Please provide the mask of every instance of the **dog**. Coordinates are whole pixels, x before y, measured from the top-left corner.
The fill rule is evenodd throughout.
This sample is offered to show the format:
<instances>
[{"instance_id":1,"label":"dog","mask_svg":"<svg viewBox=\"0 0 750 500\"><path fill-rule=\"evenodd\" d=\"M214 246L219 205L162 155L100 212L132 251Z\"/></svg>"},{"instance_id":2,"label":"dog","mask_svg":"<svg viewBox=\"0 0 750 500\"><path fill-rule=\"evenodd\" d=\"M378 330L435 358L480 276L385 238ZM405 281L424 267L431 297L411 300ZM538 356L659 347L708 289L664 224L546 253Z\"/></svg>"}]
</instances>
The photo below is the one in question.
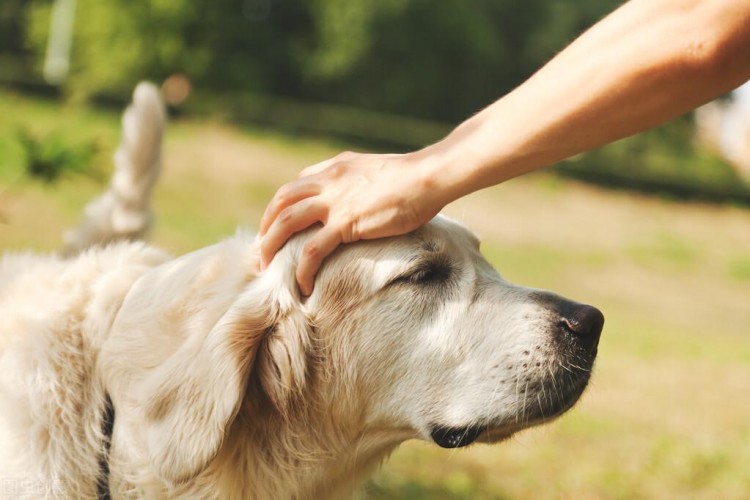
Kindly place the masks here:
<instances>
[{"instance_id":1,"label":"dog","mask_svg":"<svg viewBox=\"0 0 750 500\"><path fill-rule=\"evenodd\" d=\"M130 196L106 195L88 211L82 227L70 234L71 257L22 255L6 256L0 265L0 480L4 498L204 498L307 499L346 498L354 493L358 483L403 441L422 438L446 449L502 441L520 430L549 421L573 406L589 381L604 320L600 310L545 292L507 283L480 254L478 238L461 224L439 216L418 230L402 236L344 245L324 263L310 298L299 295L293 271L309 232L293 237L264 272L259 272L259 243L252 234L240 232L221 243L175 258L136 239L142 234L146 201L157 172L163 115L153 87L145 100L136 96L126 130L113 190ZM128 207L137 209L122 230L112 221ZM150 130L141 142L127 140L128 130Z\"/></svg>"}]
</instances>

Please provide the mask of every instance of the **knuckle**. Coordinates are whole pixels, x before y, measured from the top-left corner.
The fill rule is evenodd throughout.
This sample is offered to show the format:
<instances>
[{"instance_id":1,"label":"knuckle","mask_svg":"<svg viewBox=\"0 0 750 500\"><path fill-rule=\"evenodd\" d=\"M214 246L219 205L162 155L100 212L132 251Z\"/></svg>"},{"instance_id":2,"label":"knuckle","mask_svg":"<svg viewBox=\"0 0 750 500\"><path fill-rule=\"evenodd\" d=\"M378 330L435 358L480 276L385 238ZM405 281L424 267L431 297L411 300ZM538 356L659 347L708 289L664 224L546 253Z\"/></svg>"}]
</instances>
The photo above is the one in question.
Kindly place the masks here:
<instances>
[{"instance_id":1,"label":"knuckle","mask_svg":"<svg viewBox=\"0 0 750 500\"><path fill-rule=\"evenodd\" d=\"M348 229L344 235L349 237L344 239L345 242L349 242L358 241L361 237L361 233L359 227L358 221L353 219L348 222L346 226Z\"/></svg>"},{"instance_id":2,"label":"knuckle","mask_svg":"<svg viewBox=\"0 0 750 500\"><path fill-rule=\"evenodd\" d=\"M279 213L278 218L279 222L283 224L289 223L293 219L295 212L292 207L286 207Z\"/></svg>"},{"instance_id":3,"label":"knuckle","mask_svg":"<svg viewBox=\"0 0 750 500\"><path fill-rule=\"evenodd\" d=\"M277 189L276 196L278 197L282 197L286 195L289 191L290 187L289 183L285 184L284 184Z\"/></svg>"},{"instance_id":4,"label":"knuckle","mask_svg":"<svg viewBox=\"0 0 750 500\"><path fill-rule=\"evenodd\" d=\"M283 209L289 205L288 199L282 196L277 195L271 204L271 208L276 212L277 216Z\"/></svg>"},{"instance_id":5,"label":"knuckle","mask_svg":"<svg viewBox=\"0 0 750 500\"><path fill-rule=\"evenodd\" d=\"M308 260L317 260L321 255L321 247L316 241L310 241L304 245L303 250L303 256Z\"/></svg>"},{"instance_id":6,"label":"knuckle","mask_svg":"<svg viewBox=\"0 0 750 500\"><path fill-rule=\"evenodd\" d=\"M336 217L334 224L331 225L336 228L336 233L342 243L347 243L355 240L352 235L353 229L356 225L356 220L354 216L349 214L341 214Z\"/></svg>"},{"instance_id":7,"label":"knuckle","mask_svg":"<svg viewBox=\"0 0 750 500\"><path fill-rule=\"evenodd\" d=\"M330 166L326 171L326 176L331 179L338 179L342 177L346 171L347 167L345 163L337 162Z\"/></svg>"},{"instance_id":8,"label":"knuckle","mask_svg":"<svg viewBox=\"0 0 750 500\"><path fill-rule=\"evenodd\" d=\"M285 184L278 189L275 195L275 201L277 205L282 206L286 205L289 199L292 192L292 188L290 184Z\"/></svg>"}]
</instances>

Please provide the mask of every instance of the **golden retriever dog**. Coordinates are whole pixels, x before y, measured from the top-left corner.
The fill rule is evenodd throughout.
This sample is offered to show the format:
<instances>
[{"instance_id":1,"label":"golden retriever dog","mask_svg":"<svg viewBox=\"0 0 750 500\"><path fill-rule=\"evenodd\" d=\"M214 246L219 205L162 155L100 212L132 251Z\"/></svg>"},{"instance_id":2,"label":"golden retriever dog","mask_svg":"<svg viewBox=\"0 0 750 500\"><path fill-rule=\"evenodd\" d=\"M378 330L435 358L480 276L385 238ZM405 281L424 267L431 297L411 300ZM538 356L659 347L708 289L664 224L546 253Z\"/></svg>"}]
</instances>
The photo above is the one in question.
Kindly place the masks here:
<instances>
[{"instance_id":1,"label":"golden retriever dog","mask_svg":"<svg viewBox=\"0 0 750 500\"><path fill-rule=\"evenodd\" d=\"M324 263L310 298L300 296L293 274L306 234L292 238L263 273L258 273L259 247L253 235L240 233L216 245L176 258L140 242L116 242L86 249L67 260L56 256L6 256L0 265L0 490L9 498L63 498L310 499L345 498L355 494L357 483L404 440L422 439L447 448L502 441L522 429L551 420L574 405L589 381L604 317L597 309L544 292L505 282L480 254L478 238L460 224L440 216L422 228L404 236L344 245ZM116 175L115 192L88 213L84 226L111 229L74 231L70 241L75 248L119 238L116 224L90 222L93 217L113 221L125 206L145 208L159 149L153 148ZM148 98L140 102L136 91L134 127L151 130L148 145L161 132L159 104ZM123 224L125 239L132 237L138 224ZM144 221L138 214L121 220Z\"/></svg>"}]
</instances>

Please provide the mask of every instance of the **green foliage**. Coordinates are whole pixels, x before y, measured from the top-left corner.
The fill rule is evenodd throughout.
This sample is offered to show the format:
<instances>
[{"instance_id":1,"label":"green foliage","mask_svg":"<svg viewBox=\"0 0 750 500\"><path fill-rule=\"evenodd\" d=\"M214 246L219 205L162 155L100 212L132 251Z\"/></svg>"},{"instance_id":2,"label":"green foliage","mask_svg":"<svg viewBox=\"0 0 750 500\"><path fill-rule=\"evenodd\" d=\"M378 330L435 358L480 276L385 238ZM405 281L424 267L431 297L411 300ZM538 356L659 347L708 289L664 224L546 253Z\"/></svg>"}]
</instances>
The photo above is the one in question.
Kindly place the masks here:
<instances>
[{"instance_id":1,"label":"green foliage","mask_svg":"<svg viewBox=\"0 0 750 500\"><path fill-rule=\"evenodd\" d=\"M208 55L205 50L190 43L190 37L182 36L190 27L189 20L200 20L200 14L189 1L177 0L129 1L117 0L102 2L94 0L78 0L76 14L70 77L65 86L66 91L74 98L84 98L101 92L125 97L139 80L147 78L161 78L175 71L198 73L204 69ZM40 63L46 46L52 4L47 1L30 2L29 11L28 42L37 54Z\"/></svg>"},{"instance_id":2,"label":"green foliage","mask_svg":"<svg viewBox=\"0 0 750 500\"><path fill-rule=\"evenodd\" d=\"M20 53L23 52L23 18L24 6L22 0L4 0L0 4L0 46L4 52Z\"/></svg>"},{"instance_id":3,"label":"green foliage","mask_svg":"<svg viewBox=\"0 0 750 500\"><path fill-rule=\"evenodd\" d=\"M304 73L314 78L323 81L342 77L350 73L357 63L373 47L372 26L373 20L385 15L396 16L402 14L408 0L364 0L360 1L340 0L317 0L311 13L317 40L309 57L302 61Z\"/></svg>"},{"instance_id":4,"label":"green foliage","mask_svg":"<svg viewBox=\"0 0 750 500\"><path fill-rule=\"evenodd\" d=\"M558 167L559 171L567 175L608 186L644 191L679 198L712 201L730 201L743 204L750 204L750 186L742 181L736 171L718 157L695 149L692 144L692 124L687 116L666 126L620 141L565 162Z\"/></svg>"},{"instance_id":5,"label":"green foliage","mask_svg":"<svg viewBox=\"0 0 750 500\"><path fill-rule=\"evenodd\" d=\"M431 0L137 0L78 0L71 73L66 89L72 96L83 97L98 93L123 95L143 77L157 80L176 72L186 73L198 87L216 91L232 89L344 104L423 118L454 121L462 119L518 84L580 31L619 3L611 0L595 2L528 0L444 0L437 5ZM51 7L50 0L36 0L28 3L27 41L41 60L46 43Z\"/></svg>"},{"instance_id":6,"label":"green foliage","mask_svg":"<svg viewBox=\"0 0 750 500\"><path fill-rule=\"evenodd\" d=\"M92 143L88 143L77 146L68 145L59 135L37 136L25 129L21 129L18 133L18 140L24 152L25 158L25 172L29 177L39 179L46 183L53 183L66 174L90 174L89 169L91 162L97 151L96 146Z\"/></svg>"},{"instance_id":7,"label":"green foliage","mask_svg":"<svg viewBox=\"0 0 750 500\"><path fill-rule=\"evenodd\" d=\"M298 132L334 135L394 148L416 148L438 139L447 129L440 124L459 122L518 85L575 36L622 2L611 0L273 0L78 0L70 77L63 90L75 100L102 94L125 101L136 82L143 79L158 81L174 73L187 74L199 94L211 96L210 107L238 119ZM561 173L604 184L683 197L750 202L750 190L726 164L713 157L691 150L691 122L686 119L664 128L618 143L563 164ZM25 12L27 46L36 54L39 67L46 46L52 0L9 1L0 12ZM18 40L19 29L7 37ZM395 116L412 118L400 122Z\"/></svg>"},{"instance_id":8,"label":"green foliage","mask_svg":"<svg viewBox=\"0 0 750 500\"><path fill-rule=\"evenodd\" d=\"M431 0L394 0L378 3L359 1L326 0L316 4L324 7L316 17L316 46L302 76L312 84L304 89L305 97L349 103L359 107L453 122L464 118L518 85L581 30L617 4L610 1L582 3L565 0L554 2L535 0L520 2L512 0L443 0L438 7ZM348 23L344 18L346 13L352 14ZM344 2L349 5L346 10L340 7Z\"/></svg>"}]
</instances>

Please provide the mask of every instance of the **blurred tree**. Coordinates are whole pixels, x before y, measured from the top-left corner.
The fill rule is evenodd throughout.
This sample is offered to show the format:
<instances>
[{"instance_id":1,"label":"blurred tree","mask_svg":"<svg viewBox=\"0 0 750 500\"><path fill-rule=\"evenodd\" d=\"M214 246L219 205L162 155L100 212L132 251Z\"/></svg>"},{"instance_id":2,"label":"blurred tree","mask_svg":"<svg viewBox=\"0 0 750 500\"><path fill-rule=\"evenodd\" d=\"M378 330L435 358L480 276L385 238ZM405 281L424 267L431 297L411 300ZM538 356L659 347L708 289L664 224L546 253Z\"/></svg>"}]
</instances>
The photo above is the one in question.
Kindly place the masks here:
<instances>
[{"instance_id":1,"label":"blurred tree","mask_svg":"<svg viewBox=\"0 0 750 500\"><path fill-rule=\"evenodd\" d=\"M438 3L428 0L228 0L78 0L71 78L65 87L72 96L84 96L100 92L125 94L139 78L159 79L177 71L188 75L198 87L219 91L233 89L346 104L427 118L454 121L461 119L514 87L574 36L619 2L612 0L444 0ZM50 0L35 0L29 3L28 41L39 55L44 50L49 23Z\"/></svg>"},{"instance_id":2,"label":"blurred tree","mask_svg":"<svg viewBox=\"0 0 750 500\"><path fill-rule=\"evenodd\" d=\"M23 81L30 71L28 67L28 60L29 52L25 47L23 34L25 6L23 0L1 0L0 5L0 81L6 81L10 80Z\"/></svg>"},{"instance_id":3,"label":"blurred tree","mask_svg":"<svg viewBox=\"0 0 750 500\"><path fill-rule=\"evenodd\" d=\"M23 19L23 5L22 0L4 0L0 5L0 47L3 52L23 52L23 39L22 35Z\"/></svg>"},{"instance_id":4,"label":"blurred tree","mask_svg":"<svg viewBox=\"0 0 750 500\"><path fill-rule=\"evenodd\" d=\"M444 0L437 4L429 0L348 1L344 0L319 0L313 13L316 27L315 47L302 68L304 81L308 82L303 97L349 103L363 107L440 120L457 121L506 93L525 79L547 59L600 17L618 5L618 1L526 0Z\"/></svg>"},{"instance_id":5,"label":"blurred tree","mask_svg":"<svg viewBox=\"0 0 750 500\"><path fill-rule=\"evenodd\" d=\"M395 132L401 137L418 138L393 141L393 134L372 133L373 128L387 128L394 120L378 120L377 113L363 117L361 111L338 112L334 127L321 106L299 107L294 99L322 102L451 123L459 122L521 83L577 35L620 4L619 0L108 0L78 0L70 77L63 89L76 99L102 93L125 99L136 82L145 78L158 81L176 72L187 76L196 90L215 96L229 95L225 109L236 116L261 120L270 113L279 118L271 123L292 129L344 134L356 128L359 138L390 141L401 146L416 147L440 136L434 123L428 134ZM740 183L730 170L710 167L717 162L695 156L689 146L690 133L684 124L673 123L662 131L643 135L569 162L561 167L566 173L611 184L691 195L710 192L747 200L747 189L738 194L732 186ZM26 46L34 51L40 66L49 28L50 0L0 0L0 59L6 49L25 50L19 42L24 18ZM402 121L402 128L425 126L421 121ZM373 120L369 130L359 120ZM260 96L284 97L293 99L266 99Z\"/></svg>"},{"instance_id":6,"label":"blurred tree","mask_svg":"<svg viewBox=\"0 0 750 500\"><path fill-rule=\"evenodd\" d=\"M189 19L198 17L198 13L193 11L191 2L180 0L129 1L115 0L100 2L93 0L78 0L75 25L70 77L65 85L66 92L77 99L101 92L128 94L136 82L147 77L157 79L178 68L185 68L189 71L201 70L207 55L200 47L191 47L187 38L183 37L183 26ZM38 53L41 61L48 33L51 1L33 1L29 7L29 24L27 34L30 46Z\"/></svg>"}]
</instances>

